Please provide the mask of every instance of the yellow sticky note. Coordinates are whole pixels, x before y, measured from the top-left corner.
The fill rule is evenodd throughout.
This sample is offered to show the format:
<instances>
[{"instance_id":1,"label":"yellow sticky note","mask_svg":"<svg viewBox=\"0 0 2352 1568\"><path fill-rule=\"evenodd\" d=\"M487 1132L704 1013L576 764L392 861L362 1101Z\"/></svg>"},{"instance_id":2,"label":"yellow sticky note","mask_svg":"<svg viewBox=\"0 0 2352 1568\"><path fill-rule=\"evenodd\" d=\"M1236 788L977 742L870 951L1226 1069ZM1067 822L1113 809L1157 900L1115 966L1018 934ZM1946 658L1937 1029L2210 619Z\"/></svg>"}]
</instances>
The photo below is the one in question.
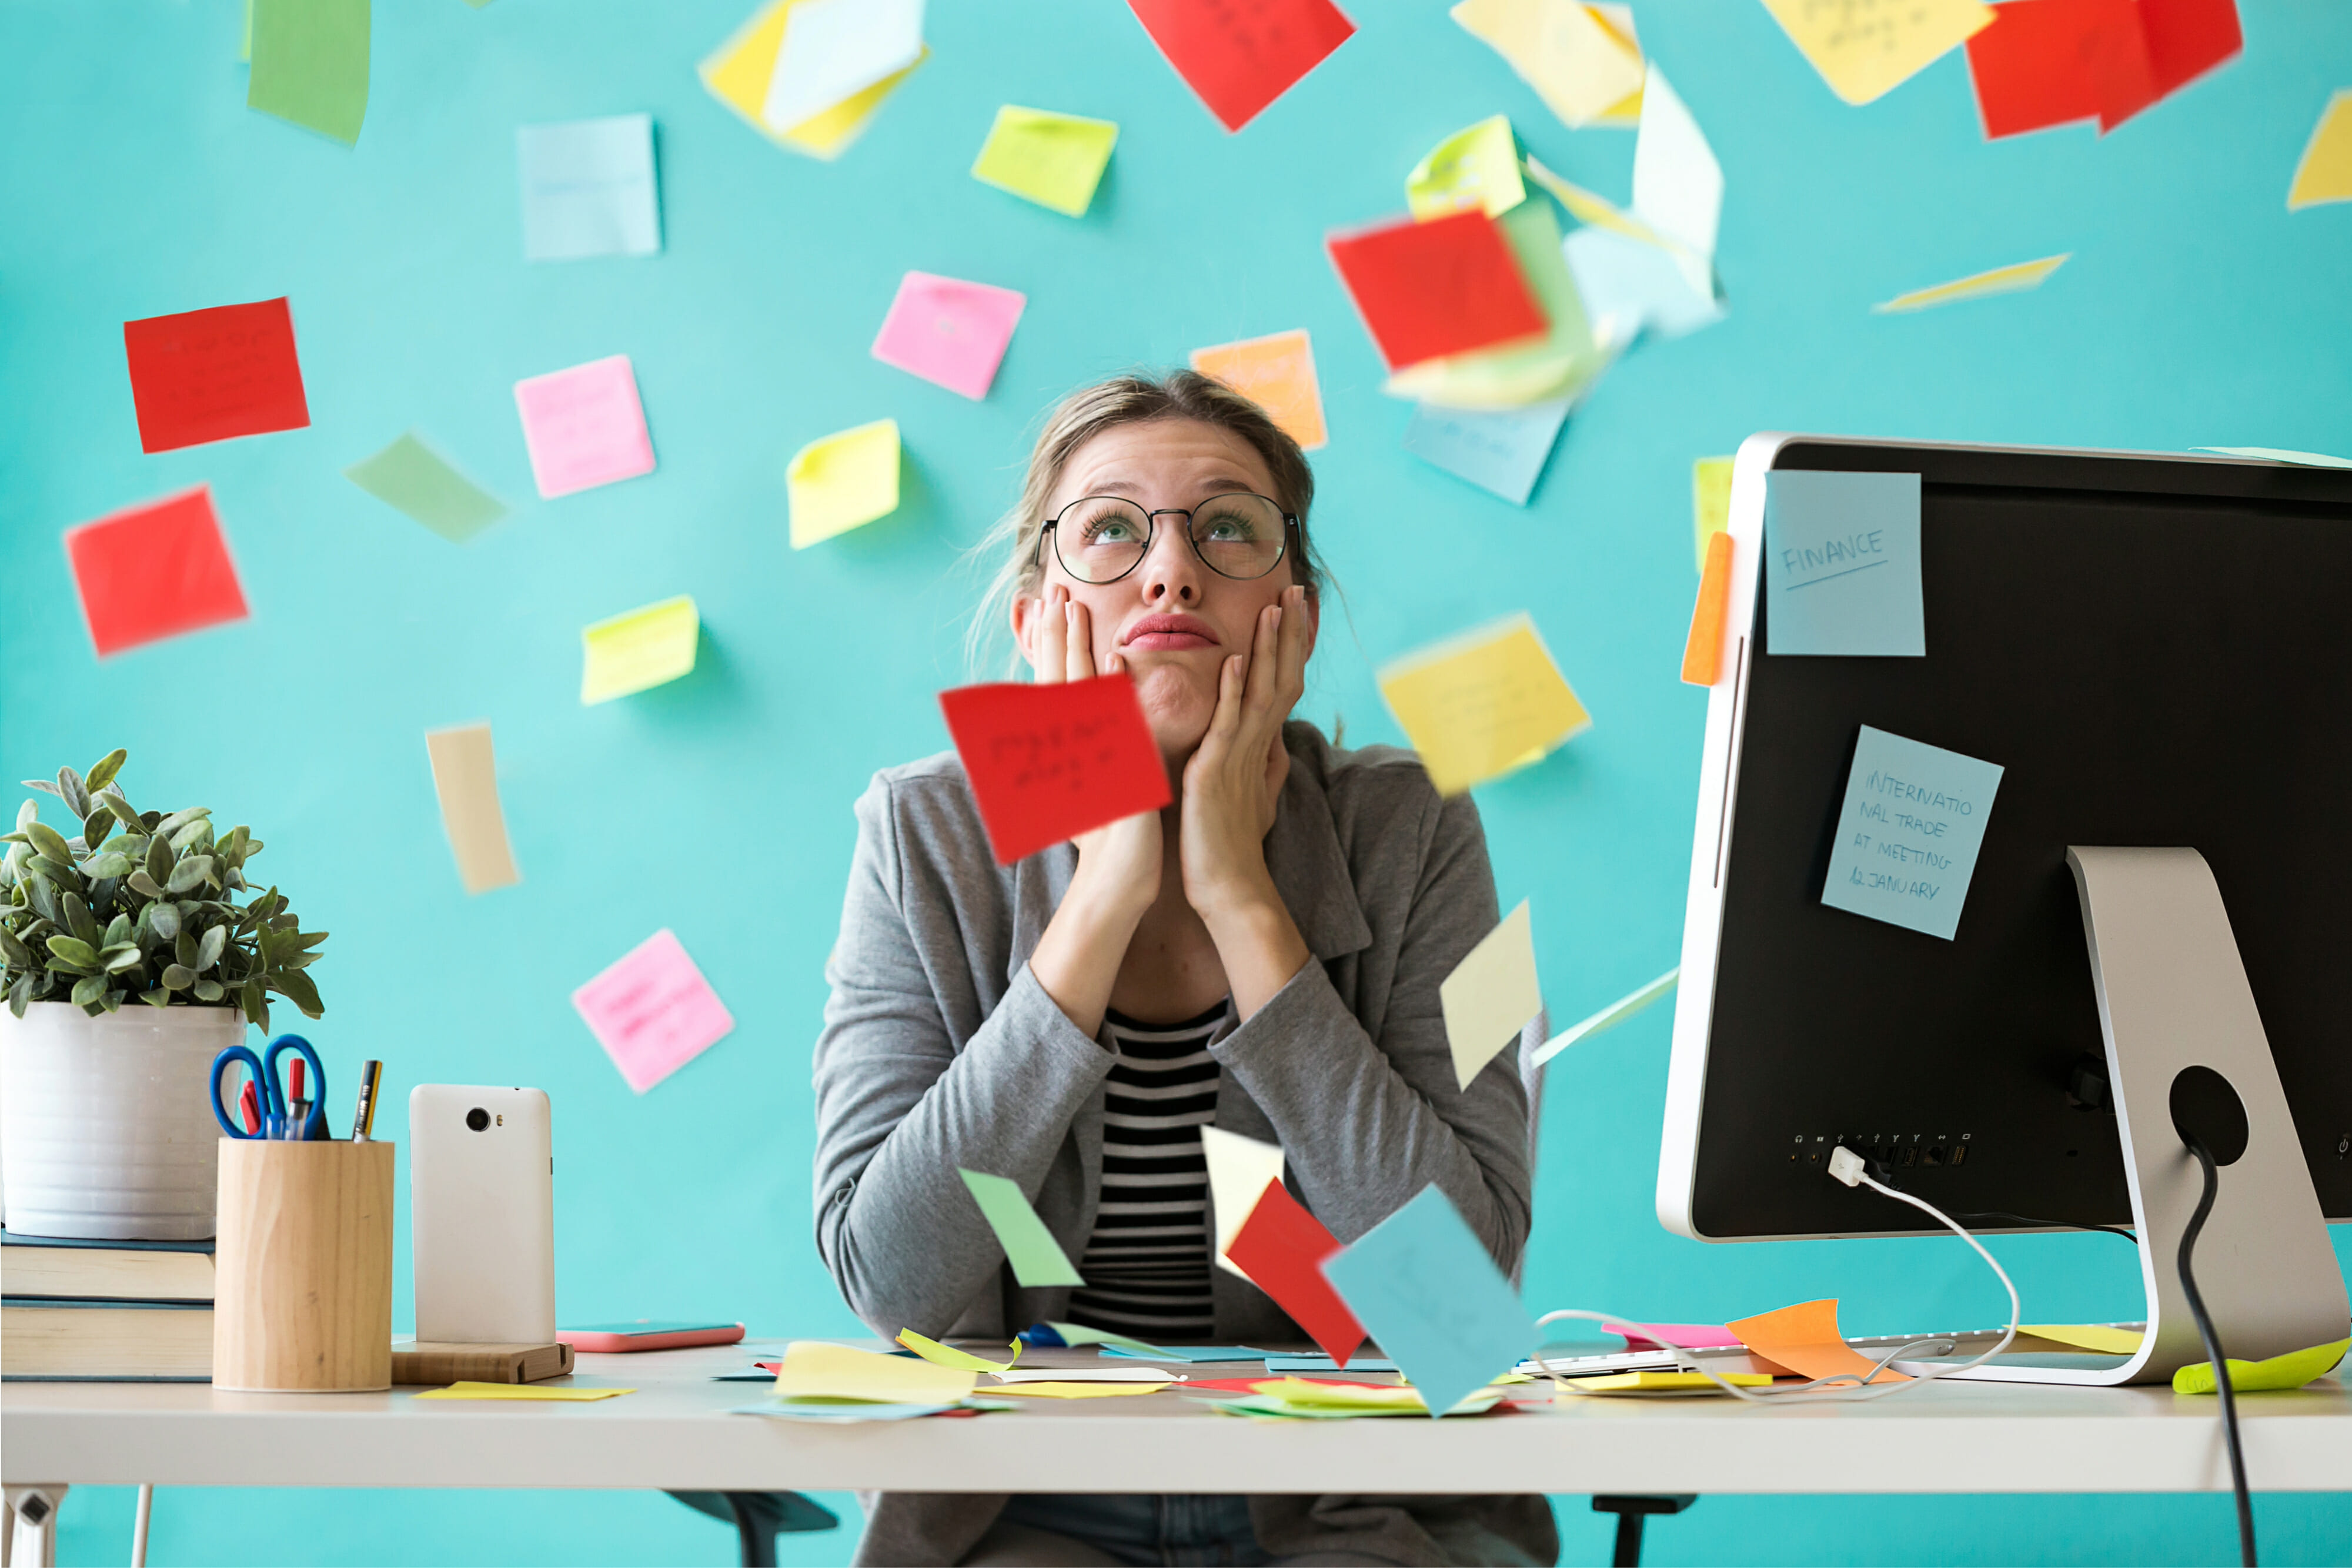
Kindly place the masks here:
<instances>
[{"instance_id":1,"label":"yellow sticky note","mask_svg":"<svg viewBox=\"0 0 2352 1568\"><path fill-rule=\"evenodd\" d=\"M2145 1330L2136 1328L2122 1328L2102 1324L2021 1324L2018 1333L2100 1354L2126 1355L2137 1353L2145 1338Z\"/></svg>"},{"instance_id":2,"label":"yellow sticky note","mask_svg":"<svg viewBox=\"0 0 2352 1568\"><path fill-rule=\"evenodd\" d=\"M2289 211L2324 204L2352 201L2352 89L2337 89L2323 111L2297 166L2287 200Z\"/></svg>"},{"instance_id":3,"label":"yellow sticky note","mask_svg":"<svg viewBox=\"0 0 2352 1568\"><path fill-rule=\"evenodd\" d=\"M1005 1362L993 1362L933 1340L903 1327L897 1341L923 1359L939 1366L976 1373L1000 1373L1011 1370L1018 1360L1022 1343L1016 1340L1011 1343L1013 1357Z\"/></svg>"},{"instance_id":4,"label":"yellow sticky note","mask_svg":"<svg viewBox=\"0 0 2352 1568\"><path fill-rule=\"evenodd\" d=\"M1370 1409L1426 1409L1425 1402L1419 1390L1404 1385L1375 1385L1337 1381L1322 1382L1287 1376L1254 1385L1255 1392L1304 1406Z\"/></svg>"},{"instance_id":5,"label":"yellow sticky note","mask_svg":"<svg viewBox=\"0 0 2352 1568\"><path fill-rule=\"evenodd\" d=\"M1112 152L1119 130L1115 122L1007 104L998 110L989 135L971 172L975 178L1069 216L1085 214Z\"/></svg>"},{"instance_id":6,"label":"yellow sticky note","mask_svg":"<svg viewBox=\"0 0 2352 1568\"><path fill-rule=\"evenodd\" d=\"M1448 13L1457 24L1496 49L1565 124L1574 128L1592 123L1612 113L1643 86L1643 60L1600 17L1579 0L1462 0Z\"/></svg>"},{"instance_id":7,"label":"yellow sticky note","mask_svg":"<svg viewBox=\"0 0 2352 1568\"><path fill-rule=\"evenodd\" d=\"M461 1381L445 1387L427 1390L412 1396L416 1399L541 1401L552 1402L581 1402L600 1400L635 1393L635 1388L493 1383Z\"/></svg>"},{"instance_id":8,"label":"yellow sticky note","mask_svg":"<svg viewBox=\"0 0 2352 1568\"><path fill-rule=\"evenodd\" d=\"M2296 1389L2334 1369L2352 1348L2352 1340L2339 1340L2255 1362L2227 1358L2225 1364L2233 1393ZM2184 1395L2210 1395L2218 1391L2210 1361L2202 1359L2176 1369L2172 1383L2173 1392Z\"/></svg>"},{"instance_id":9,"label":"yellow sticky note","mask_svg":"<svg viewBox=\"0 0 2352 1568\"><path fill-rule=\"evenodd\" d=\"M1641 54L1633 10L1630 5L1601 0L1588 4L1586 8L1597 17L1627 52L1640 59ZM1630 128L1638 128L1642 99L1639 87L1591 122L1594 125Z\"/></svg>"},{"instance_id":10,"label":"yellow sticky note","mask_svg":"<svg viewBox=\"0 0 2352 1568\"><path fill-rule=\"evenodd\" d=\"M1529 763L1591 727L1591 719L1524 612L1393 662L1380 673L1381 693L1443 795L1456 794Z\"/></svg>"},{"instance_id":11,"label":"yellow sticky note","mask_svg":"<svg viewBox=\"0 0 2352 1568\"><path fill-rule=\"evenodd\" d=\"M1717 1385L1705 1374L1695 1372L1671 1372L1652 1370L1570 1378L1564 1380L1585 1392L1611 1394L1712 1389ZM1718 1374L1724 1382L1741 1386L1769 1385L1774 1380L1769 1374L1727 1372Z\"/></svg>"},{"instance_id":12,"label":"yellow sticky note","mask_svg":"<svg viewBox=\"0 0 2352 1568\"><path fill-rule=\"evenodd\" d=\"M1440 986L1441 1005L1458 1086L1465 1091L1480 1070L1513 1042L1543 1006L1532 941L1529 904L1524 900L1466 955Z\"/></svg>"},{"instance_id":13,"label":"yellow sticky note","mask_svg":"<svg viewBox=\"0 0 2352 1568\"><path fill-rule=\"evenodd\" d=\"M1874 313L1898 313L1914 311L1963 300L2036 288L2072 256L2064 254L1988 270L1946 283L1906 293L1873 307Z\"/></svg>"},{"instance_id":14,"label":"yellow sticky note","mask_svg":"<svg viewBox=\"0 0 2352 1568\"><path fill-rule=\"evenodd\" d=\"M1256 402L1304 450L1312 451L1326 445L1328 434L1309 337L1305 329L1295 329L1192 350L1190 367Z\"/></svg>"},{"instance_id":15,"label":"yellow sticky note","mask_svg":"<svg viewBox=\"0 0 2352 1568\"><path fill-rule=\"evenodd\" d=\"M1612 351L1597 342L1563 253L1557 218L1547 203L1524 203L1501 217L1498 224L1528 285L1546 314L1550 328L1544 337L1530 343L1431 360L1392 374L1382 388L1386 394L1444 407L1488 411L1523 408L1534 402L1580 395L1609 367Z\"/></svg>"},{"instance_id":16,"label":"yellow sticky note","mask_svg":"<svg viewBox=\"0 0 2352 1568\"><path fill-rule=\"evenodd\" d=\"M825 436L802 448L789 462L787 477L792 546L795 550L834 537L889 514L899 505L900 434L895 419L885 419Z\"/></svg>"},{"instance_id":17,"label":"yellow sticky note","mask_svg":"<svg viewBox=\"0 0 2352 1568\"><path fill-rule=\"evenodd\" d=\"M1133 1383L1109 1383L1037 1382L1014 1384L991 1387L989 1394L1065 1399L1121 1396L1156 1393L1171 1385L1168 1382Z\"/></svg>"},{"instance_id":18,"label":"yellow sticky note","mask_svg":"<svg viewBox=\"0 0 2352 1568\"><path fill-rule=\"evenodd\" d=\"M588 626L583 631L583 667L581 699L583 705L593 705L672 681L690 673L695 666L699 630L698 609L691 596L680 596L631 611Z\"/></svg>"},{"instance_id":19,"label":"yellow sticky note","mask_svg":"<svg viewBox=\"0 0 2352 1568\"><path fill-rule=\"evenodd\" d=\"M820 158L832 159L846 147L864 128L885 99L929 57L927 47L912 66L877 82L788 131L777 131L764 122L763 110L792 7L805 0L771 0L698 68L708 90L772 141Z\"/></svg>"},{"instance_id":20,"label":"yellow sticky note","mask_svg":"<svg viewBox=\"0 0 2352 1568\"><path fill-rule=\"evenodd\" d=\"M954 1403L971 1396L977 1376L971 1370L938 1366L927 1361L861 1351L829 1342L793 1342L789 1344L773 1390L776 1397L853 1399L884 1403Z\"/></svg>"},{"instance_id":21,"label":"yellow sticky note","mask_svg":"<svg viewBox=\"0 0 2352 1568\"><path fill-rule=\"evenodd\" d=\"M1730 456L1699 458L1693 463L1692 477L1696 564L1702 572L1705 569L1710 538L1727 529L1731 484L1736 459Z\"/></svg>"},{"instance_id":22,"label":"yellow sticky note","mask_svg":"<svg viewBox=\"0 0 2352 1568\"><path fill-rule=\"evenodd\" d=\"M521 880L511 852L497 789L491 728L488 723L427 732L428 753L438 804L464 887L469 895L517 883Z\"/></svg>"},{"instance_id":23,"label":"yellow sticky note","mask_svg":"<svg viewBox=\"0 0 2352 1568\"><path fill-rule=\"evenodd\" d=\"M1763 0L1766 6L1796 46L1837 95L1848 104L1862 105L1876 99L1994 21L1995 10L1979 0Z\"/></svg>"},{"instance_id":24,"label":"yellow sticky note","mask_svg":"<svg viewBox=\"0 0 2352 1568\"><path fill-rule=\"evenodd\" d=\"M1213 1126L1202 1126L1201 1133L1216 1231L1213 1251L1216 1265L1245 1279L1249 1277L1228 1259L1226 1252L1269 1183L1282 1179L1285 1157L1280 1147Z\"/></svg>"},{"instance_id":25,"label":"yellow sticky note","mask_svg":"<svg viewBox=\"0 0 2352 1568\"><path fill-rule=\"evenodd\" d=\"M1516 141L1507 118L1498 114L1448 136L1420 161L1408 176L1405 193L1414 218L1424 219L1478 206L1496 218L1523 202L1526 195Z\"/></svg>"}]
</instances>

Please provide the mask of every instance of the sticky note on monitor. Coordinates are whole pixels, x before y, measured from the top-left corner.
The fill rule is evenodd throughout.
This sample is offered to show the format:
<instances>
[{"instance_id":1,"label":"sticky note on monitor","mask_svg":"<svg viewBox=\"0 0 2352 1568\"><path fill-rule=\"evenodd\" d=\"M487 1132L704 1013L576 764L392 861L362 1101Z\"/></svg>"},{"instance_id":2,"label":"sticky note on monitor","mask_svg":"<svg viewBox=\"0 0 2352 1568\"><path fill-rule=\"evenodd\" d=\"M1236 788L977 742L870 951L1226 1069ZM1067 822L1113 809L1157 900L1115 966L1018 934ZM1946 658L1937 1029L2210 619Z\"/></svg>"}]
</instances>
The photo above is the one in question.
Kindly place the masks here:
<instances>
[{"instance_id":1,"label":"sticky note on monitor","mask_svg":"<svg viewBox=\"0 0 2352 1568\"><path fill-rule=\"evenodd\" d=\"M1766 7L1828 85L1846 104L1860 105L1874 101L1995 21L1994 8L1979 0L1763 0Z\"/></svg>"},{"instance_id":2,"label":"sticky note on monitor","mask_svg":"<svg viewBox=\"0 0 2352 1568\"><path fill-rule=\"evenodd\" d=\"M871 350L874 358L976 401L985 398L1025 304L1025 296L1014 290L911 270L904 277Z\"/></svg>"},{"instance_id":3,"label":"sticky note on monitor","mask_svg":"<svg viewBox=\"0 0 2352 1568\"><path fill-rule=\"evenodd\" d=\"M637 113L519 127L517 136L526 259L532 261L562 261L605 256L646 256L662 247L651 115Z\"/></svg>"},{"instance_id":4,"label":"sticky note on monitor","mask_svg":"<svg viewBox=\"0 0 2352 1568\"><path fill-rule=\"evenodd\" d=\"M2001 766L1864 726L1860 730L1822 894L1824 904L1949 940L1954 939L2003 769Z\"/></svg>"},{"instance_id":5,"label":"sticky note on monitor","mask_svg":"<svg viewBox=\"0 0 2352 1568\"><path fill-rule=\"evenodd\" d=\"M794 455L786 467L791 546L797 550L871 522L895 510L898 505L902 451L899 430L895 419L885 419L843 431L811 443Z\"/></svg>"},{"instance_id":6,"label":"sticky note on monitor","mask_svg":"<svg viewBox=\"0 0 2352 1568\"><path fill-rule=\"evenodd\" d=\"M443 821L465 890L470 895L520 883L506 829L497 785L491 727L486 723L427 731L428 757Z\"/></svg>"},{"instance_id":7,"label":"sticky note on monitor","mask_svg":"<svg viewBox=\"0 0 2352 1568\"><path fill-rule=\"evenodd\" d=\"M1365 1330L1321 1272L1320 1264L1342 1249L1338 1239L1276 1180L1263 1187L1233 1244L1236 1263L1249 1280L1264 1291L1342 1368L1363 1343Z\"/></svg>"},{"instance_id":8,"label":"sticky note on monitor","mask_svg":"<svg viewBox=\"0 0 2352 1568\"><path fill-rule=\"evenodd\" d=\"M959 1174L1005 1253L1018 1284L1030 1288L1062 1286L1081 1287L1086 1283L1016 1183L1005 1177L959 1167Z\"/></svg>"},{"instance_id":9,"label":"sticky note on monitor","mask_svg":"<svg viewBox=\"0 0 2352 1568\"><path fill-rule=\"evenodd\" d=\"M1281 1147L1213 1126L1202 1126L1201 1133L1216 1232L1213 1249L1218 1265L1246 1279L1247 1275L1227 1257L1229 1248L1268 1182L1280 1182L1285 1167Z\"/></svg>"},{"instance_id":10,"label":"sticky note on monitor","mask_svg":"<svg viewBox=\"0 0 2352 1568\"><path fill-rule=\"evenodd\" d=\"M1297 329L1192 350L1190 367L1255 401L1303 450L1313 451L1327 444L1328 434L1308 332Z\"/></svg>"},{"instance_id":11,"label":"sticky note on monitor","mask_svg":"<svg viewBox=\"0 0 2352 1568\"><path fill-rule=\"evenodd\" d=\"M67 529L64 541L81 606L97 653L102 658L138 645L221 623L247 619L247 606L207 486L197 487Z\"/></svg>"},{"instance_id":12,"label":"sticky note on monitor","mask_svg":"<svg viewBox=\"0 0 2352 1568\"><path fill-rule=\"evenodd\" d=\"M1925 649L1920 540L1920 478L1919 475L1773 469L1766 475L1765 603L1768 653L1778 655L1924 657Z\"/></svg>"},{"instance_id":13,"label":"sticky note on monitor","mask_svg":"<svg viewBox=\"0 0 2352 1568\"><path fill-rule=\"evenodd\" d=\"M1591 719L1524 612L1464 633L1390 664L1379 674L1382 694L1442 794L1452 795L1533 762L1591 726Z\"/></svg>"},{"instance_id":14,"label":"sticky note on monitor","mask_svg":"<svg viewBox=\"0 0 2352 1568\"><path fill-rule=\"evenodd\" d=\"M1246 5L1202 5L1197 0L1129 0L1132 10L1165 58L1230 133L1242 128L1353 35L1353 23L1328 0L1254 0Z\"/></svg>"},{"instance_id":15,"label":"sticky note on monitor","mask_svg":"<svg viewBox=\"0 0 2352 1568\"><path fill-rule=\"evenodd\" d=\"M988 684L941 693L940 704L999 864L1010 865L1037 851L1114 821L1163 807L1172 800L1165 768L1130 679L1117 675L1058 684Z\"/></svg>"},{"instance_id":16,"label":"sticky note on monitor","mask_svg":"<svg viewBox=\"0 0 2352 1568\"><path fill-rule=\"evenodd\" d=\"M1529 903L1525 900L1475 945L1440 986L1441 1006L1459 1088L1465 1090L1481 1069L1513 1042L1543 1006L1532 941Z\"/></svg>"},{"instance_id":17,"label":"sticky note on monitor","mask_svg":"<svg viewBox=\"0 0 2352 1568\"><path fill-rule=\"evenodd\" d=\"M514 390L536 485L542 498L554 498L652 472L655 459L629 356L617 355L516 382Z\"/></svg>"},{"instance_id":18,"label":"sticky note on monitor","mask_svg":"<svg viewBox=\"0 0 2352 1568\"><path fill-rule=\"evenodd\" d=\"M1439 143L1408 173L1405 194L1415 219L1425 219L1468 208L1479 208L1496 218L1521 203L1526 194L1517 143L1507 117L1497 114L1454 133Z\"/></svg>"},{"instance_id":19,"label":"sticky note on monitor","mask_svg":"<svg viewBox=\"0 0 2352 1568\"><path fill-rule=\"evenodd\" d=\"M312 130L352 147L362 127L369 94L371 0L250 0L248 53L250 63L247 106Z\"/></svg>"},{"instance_id":20,"label":"sticky note on monitor","mask_svg":"<svg viewBox=\"0 0 2352 1568\"><path fill-rule=\"evenodd\" d=\"M1483 210L1471 210L1422 222L1410 219L1327 238L1327 252L1389 369L1394 371L1438 358L1542 335L1549 323L1532 295L1501 232Z\"/></svg>"},{"instance_id":21,"label":"sticky note on monitor","mask_svg":"<svg viewBox=\"0 0 2352 1568\"><path fill-rule=\"evenodd\" d=\"M866 129L881 104L929 55L926 48L911 65L872 84L801 124L782 131L768 126L763 117L776 71L782 42L793 10L805 0L770 0L698 67L702 81L714 97L775 143L823 160L836 157Z\"/></svg>"},{"instance_id":22,"label":"sticky note on monitor","mask_svg":"<svg viewBox=\"0 0 2352 1568\"><path fill-rule=\"evenodd\" d=\"M583 664L581 699L583 706L598 704L681 678L694 669L698 648L699 624L697 606L691 596L678 596L593 623L583 630Z\"/></svg>"},{"instance_id":23,"label":"sticky note on monitor","mask_svg":"<svg viewBox=\"0 0 2352 1568\"><path fill-rule=\"evenodd\" d=\"M664 928L572 994L573 1005L634 1092L643 1094L733 1030L733 1019L671 931Z\"/></svg>"},{"instance_id":24,"label":"sticky note on monitor","mask_svg":"<svg viewBox=\"0 0 2352 1568\"><path fill-rule=\"evenodd\" d=\"M152 454L236 437L307 427L310 422L287 298L278 298L127 321L122 329L142 452Z\"/></svg>"},{"instance_id":25,"label":"sticky note on monitor","mask_svg":"<svg viewBox=\"0 0 2352 1568\"><path fill-rule=\"evenodd\" d=\"M1487 411L1448 408L1424 402L1417 405L1401 441L1405 451L1516 506L1525 507L1567 420L1572 399L1557 398L1519 409Z\"/></svg>"},{"instance_id":26,"label":"sticky note on monitor","mask_svg":"<svg viewBox=\"0 0 2352 1568\"><path fill-rule=\"evenodd\" d=\"M990 132L971 172L974 178L1064 214L1081 217L1087 209L1117 141L1119 127L1112 121L1007 104L998 110Z\"/></svg>"},{"instance_id":27,"label":"sticky note on monitor","mask_svg":"<svg viewBox=\"0 0 2352 1568\"><path fill-rule=\"evenodd\" d=\"M507 515L504 504L471 482L417 434L411 430L377 453L343 469L344 476L360 488L452 542L463 543Z\"/></svg>"}]
</instances>

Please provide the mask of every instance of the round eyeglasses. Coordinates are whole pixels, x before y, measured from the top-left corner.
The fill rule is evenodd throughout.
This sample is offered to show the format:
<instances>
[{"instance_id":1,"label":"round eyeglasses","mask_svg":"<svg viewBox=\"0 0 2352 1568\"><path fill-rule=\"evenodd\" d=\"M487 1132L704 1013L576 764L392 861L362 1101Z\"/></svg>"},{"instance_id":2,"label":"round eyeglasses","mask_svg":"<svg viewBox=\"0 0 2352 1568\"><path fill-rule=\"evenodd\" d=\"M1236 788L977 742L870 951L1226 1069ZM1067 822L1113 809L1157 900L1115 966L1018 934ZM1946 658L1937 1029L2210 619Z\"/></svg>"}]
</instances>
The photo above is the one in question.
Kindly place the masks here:
<instances>
[{"instance_id":1,"label":"round eyeglasses","mask_svg":"<svg viewBox=\"0 0 2352 1568\"><path fill-rule=\"evenodd\" d=\"M1092 496L1073 501L1045 524L1043 532L1051 537L1055 558L1073 579L1094 586L1115 582L1133 571L1149 554L1158 516L1173 515L1186 518L1186 536L1199 559L1220 576L1245 580L1265 576L1283 560L1298 519L1268 497L1239 492L1212 496L1194 507L1149 510L1121 497Z\"/></svg>"}]
</instances>

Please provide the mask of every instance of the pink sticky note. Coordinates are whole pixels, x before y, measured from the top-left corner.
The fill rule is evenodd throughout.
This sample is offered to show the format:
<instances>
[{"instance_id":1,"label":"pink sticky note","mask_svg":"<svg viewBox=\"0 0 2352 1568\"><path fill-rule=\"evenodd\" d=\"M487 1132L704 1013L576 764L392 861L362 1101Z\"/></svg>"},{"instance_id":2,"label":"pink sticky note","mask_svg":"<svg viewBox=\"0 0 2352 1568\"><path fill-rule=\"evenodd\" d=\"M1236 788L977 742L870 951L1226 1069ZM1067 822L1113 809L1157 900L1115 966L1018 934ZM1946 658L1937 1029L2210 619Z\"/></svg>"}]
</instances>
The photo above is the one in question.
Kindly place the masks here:
<instances>
[{"instance_id":1,"label":"pink sticky note","mask_svg":"<svg viewBox=\"0 0 2352 1568\"><path fill-rule=\"evenodd\" d=\"M617 355L517 382L514 389L536 484L542 498L552 498L652 472L656 463L629 357Z\"/></svg>"},{"instance_id":2,"label":"pink sticky note","mask_svg":"<svg viewBox=\"0 0 2352 1568\"><path fill-rule=\"evenodd\" d=\"M906 274L871 351L875 358L977 401L985 398L1026 301L1019 291L914 271Z\"/></svg>"},{"instance_id":3,"label":"pink sticky note","mask_svg":"<svg viewBox=\"0 0 2352 1568\"><path fill-rule=\"evenodd\" d=\"M733 1030L734 1020L671 931L664 928L572 993L572 1003L634 1091L642 1094Z\"/></svg>"}]
</instances>

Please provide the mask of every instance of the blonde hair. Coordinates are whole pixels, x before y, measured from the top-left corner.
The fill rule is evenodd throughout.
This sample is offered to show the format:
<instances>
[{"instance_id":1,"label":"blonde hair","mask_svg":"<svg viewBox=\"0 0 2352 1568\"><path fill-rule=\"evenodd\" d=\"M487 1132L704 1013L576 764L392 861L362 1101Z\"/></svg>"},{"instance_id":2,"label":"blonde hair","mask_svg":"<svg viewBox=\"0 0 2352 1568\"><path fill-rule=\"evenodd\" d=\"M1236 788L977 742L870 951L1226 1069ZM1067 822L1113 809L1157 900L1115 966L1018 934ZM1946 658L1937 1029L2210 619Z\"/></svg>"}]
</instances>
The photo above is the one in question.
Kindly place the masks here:
<instances>
[{"instance_id":1,"label":"blonde hair","mask_svg":"<svg viewBox=\"0 0 2352 1568\"><path fill-rule=\"evenodd\" d=\"M1230 432L1249 443L1268 466L1276 501L1297 520L1297 548L1288 558L1294 582L1319 596L1325 576L1309 542L1307 520L1315 480L1301 447L1258 404L1222 383L1188 369L1160 374L1129 373L1083 387L1066 395L1048 413L1030 455L1020 497L972 549L975 559L995 560L993 573L968 632L967 660L977 674L991 638L1006 631L1014 601L1036 593L1044 573L1040 545L1049 501L1071 456L1097 434L1116 426L1165 421L1192 421ZM1017 674L1023 666L1017 647L1010 666Z\"/></svg>"}]
</instances>

